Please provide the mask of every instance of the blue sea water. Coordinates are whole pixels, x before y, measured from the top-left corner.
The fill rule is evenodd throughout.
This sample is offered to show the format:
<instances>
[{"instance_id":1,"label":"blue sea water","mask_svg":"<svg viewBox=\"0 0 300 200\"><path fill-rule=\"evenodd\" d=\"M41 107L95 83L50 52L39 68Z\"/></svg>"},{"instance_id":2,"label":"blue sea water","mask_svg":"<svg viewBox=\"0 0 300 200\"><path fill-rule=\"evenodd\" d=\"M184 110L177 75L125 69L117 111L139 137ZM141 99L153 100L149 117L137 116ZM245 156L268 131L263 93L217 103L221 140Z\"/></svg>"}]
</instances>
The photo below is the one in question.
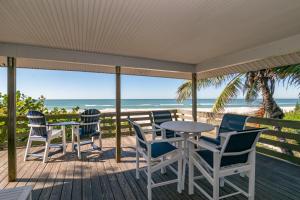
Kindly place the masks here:
<instances>
[{"instance_id":1,"label":"blue sea water","mask_svg":"<svg viewBox=\"0 0 300 200\"><path fill-rule=\"evenodd\" d=\"M51 110L55 107L61 108L70 109L77 106L81 109L95 108L100 110L109 109L113 109L115 106L115 99L47 99L45 102L47 108ZM144 109L175 108L191 108L192 100L187 100L183 102L177 102L176 99L123 99L121 102L121 107L124 109ZM229 107L256 107L261 104L261 100L257 100L249 105L244 99L236 99L226 105ZM293 107L297 104L297 99L276 99L276 101L280 107ZM197 103L199 108L211 108L216 100L214 99L198 99Z\"/></svg>"}]
</instances>

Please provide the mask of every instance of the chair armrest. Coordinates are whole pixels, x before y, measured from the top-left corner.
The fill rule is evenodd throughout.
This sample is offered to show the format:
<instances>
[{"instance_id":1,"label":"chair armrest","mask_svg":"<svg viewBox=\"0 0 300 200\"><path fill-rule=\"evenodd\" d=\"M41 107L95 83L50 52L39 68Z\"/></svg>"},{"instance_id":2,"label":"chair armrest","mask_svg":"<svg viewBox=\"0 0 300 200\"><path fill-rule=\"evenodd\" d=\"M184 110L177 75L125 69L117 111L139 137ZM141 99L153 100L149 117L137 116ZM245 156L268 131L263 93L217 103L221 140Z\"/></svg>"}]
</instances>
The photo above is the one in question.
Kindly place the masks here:
<instances>
[{"instance_id":1,"label":"chair armrest","mask_svg":"<svg viewBox=\"0 0 300 200\"><path fill-rule=\"evenodd\" d=\"M230 135L232 135L238 133L237 131L227 131L229 132L224 132L219 134L219 136L225 138L229 136Z\"/></svg>"},{"instance_id":2,"label":"chair armrest","mask_svg":"<svg viewBox=\"0 0 300 200\"><path fill-rule=\"evenodd\" d=\"M157 129L162 129L162 127L161 127L157 124L153 123L152 126L154 130L154 128Z\"/></svg>"},{"instance_id":3,"label":"chair armrest","mask_svg":"<svg viewBox=\"0 0 300 200\"><path fill-rule=\"evenodd\" d=\"M151 130L154 132L164 131L166 129L164 129L158 125L153 123L152 126L153 129Z\"/></svg>"},{"instance_id":4,"label":"chair armrest","mask_svg":"<svg viewBox=\"0 0 300 200\"><path fill-rule=\"evenodd\" d=\"M161 131L163 131L163 129L154 129L156 130L150 129L152 130L148 129L150 130L144 130L144 133L148 133L152 132L153 133Z\"/></svg>"},{"instance_id":5,"label":"chair armrest","mask_svg":"<svg viewBox=\"0 0 300 200\"><path fill-rule=\"evenodd\" d=\"M155 143L166 142L174 143L172 142L179 142L183 141L183 138L178 137L176 138L162 139L157 140L153 140L152 139L151 144Z\"/></svg>"},{"instance_id":6,"label":"chair armrest","mask_svg":"<svg viewBox=\"0 0 300 200\"><path fill-rule=\"evenodd\" d=\"M219 153L221 151L217 149L218 146L206 143L206 142L199 140L201 141L198 141L194 139L189 139L188 142L195 144L203 148L215 153Z\"/></svg>"},{"instance_id":7,"label":"chair armrest","mask_svg":"<svg viewBox=\"0 0 300 200\"><path fill-rule=\"evenodd\" d=\"M146 145L148 149L149 148L151 147L151 142L141 140L140 138L137 138L138 142L140 142Z\"/></svg>"}]
</instances>

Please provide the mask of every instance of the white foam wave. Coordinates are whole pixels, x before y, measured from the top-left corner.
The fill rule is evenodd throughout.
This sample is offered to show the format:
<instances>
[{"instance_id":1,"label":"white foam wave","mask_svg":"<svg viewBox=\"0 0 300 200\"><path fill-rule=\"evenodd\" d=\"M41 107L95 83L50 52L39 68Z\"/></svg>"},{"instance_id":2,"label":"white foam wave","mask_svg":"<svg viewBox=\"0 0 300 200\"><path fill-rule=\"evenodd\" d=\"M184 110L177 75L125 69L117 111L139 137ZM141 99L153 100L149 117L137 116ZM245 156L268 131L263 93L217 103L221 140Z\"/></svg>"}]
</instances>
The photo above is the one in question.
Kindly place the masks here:
<instances>
[{"instance_id":1,"label":"white foam wave","mask_svg":"<svg viewBox=\"0 0 300 200\"><path fill-rule=\"evenodd\" d=\"M185 104L159 104L162 106L183 106Z\"/></svg>"}]
</instances>

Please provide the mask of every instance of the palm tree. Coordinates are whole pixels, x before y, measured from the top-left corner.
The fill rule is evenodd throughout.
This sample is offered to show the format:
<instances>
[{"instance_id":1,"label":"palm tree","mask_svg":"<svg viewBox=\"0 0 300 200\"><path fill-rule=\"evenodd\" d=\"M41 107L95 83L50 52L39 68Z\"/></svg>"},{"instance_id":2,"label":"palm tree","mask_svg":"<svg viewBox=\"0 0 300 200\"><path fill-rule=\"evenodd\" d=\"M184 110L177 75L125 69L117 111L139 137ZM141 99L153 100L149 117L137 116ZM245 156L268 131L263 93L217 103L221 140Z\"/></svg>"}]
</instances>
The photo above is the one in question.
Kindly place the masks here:
<instances>
[{"instance_id":1,"label":"palm tree","mask_svg":"<svg viewBox=\"0 0 300 200\"><path fill-rule=\"evenodd\" d=\"M250 103L257 99L261 95L263 100L262 105L265 111L265 116L271 118L283 118L284 114L282 110L278 105L273 97L275 89L276 83L286 84L287 86L294 85L298 87L300 86L300 64L290 65L281 67L265 69L257 71L253 71L245 73L232 74L219 76L205 79L201 79L197 81L197 90L211 86L218 88L226 83L227 85L218 97L215 102L213 108L213 112L219 112L224 110L225 105L235 98L241 91L245 96L245 100ZM191 81L186 81L178 88L177 93L177 100L182 101L190 97L192 92L192 85Z\"/></svg>"}]
</instances>

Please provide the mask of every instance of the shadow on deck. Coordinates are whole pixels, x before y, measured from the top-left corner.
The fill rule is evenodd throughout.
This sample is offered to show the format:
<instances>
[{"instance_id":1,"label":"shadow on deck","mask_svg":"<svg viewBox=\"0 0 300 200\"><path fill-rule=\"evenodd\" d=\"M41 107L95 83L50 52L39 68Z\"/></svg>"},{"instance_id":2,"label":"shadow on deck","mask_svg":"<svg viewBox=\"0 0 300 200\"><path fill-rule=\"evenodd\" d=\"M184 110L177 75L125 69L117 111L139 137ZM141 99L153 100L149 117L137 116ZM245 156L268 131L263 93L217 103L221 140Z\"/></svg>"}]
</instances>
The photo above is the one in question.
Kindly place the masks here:
<instances>
[{"instance_id":1,"label":"shadow on deck","mask_svg":"<svg viewBox=\"0 0 300 200\"><path fill-rule=\"evenodd\" d=\"M138 199L146 199L146 178L143 173L139 180L135 180L135 154L134 147L135 139L131 136L121 138L123 149L121 163L116 163L114 159L114 139L105 139L103 142L104 148L102 153L94 152L85 153L82 160L78 160L75 155L70 152L70 143L68 146L68 152L65 157L60 153L54 154L47 164L43 164L39 159L33 159L25 162L23 161L24 149L18 149L17 155L18 163L18 178L16 182L7 183L7 151L0 151L0 188L12 188L26 185L30 185L34 188L33 195L33 199L119 199L126 199L131 200ZM300 167L259 154L257 155L256 176L256 199L266 200L267 199L300 199ZM153 189L153 199L172 199L176 200L185 199L207 199L198 193L190 196L187 193L187 183L182 194L177 194L176 185L173 184L168 186L160 187ZM164 181L175 176L170 172L163 176L158 172L154 177L154 181ZM237 176L231 178L237 184L247 189L247 179ZM233 190L226 185L221 190L221 194L230 192ZM227 198L230 199L246 199L243 195ZM203 182L203 187L210 191L208 184ZM39 147L34 147L35 152L42 149Z\"/></svg>"}]
</instances>

